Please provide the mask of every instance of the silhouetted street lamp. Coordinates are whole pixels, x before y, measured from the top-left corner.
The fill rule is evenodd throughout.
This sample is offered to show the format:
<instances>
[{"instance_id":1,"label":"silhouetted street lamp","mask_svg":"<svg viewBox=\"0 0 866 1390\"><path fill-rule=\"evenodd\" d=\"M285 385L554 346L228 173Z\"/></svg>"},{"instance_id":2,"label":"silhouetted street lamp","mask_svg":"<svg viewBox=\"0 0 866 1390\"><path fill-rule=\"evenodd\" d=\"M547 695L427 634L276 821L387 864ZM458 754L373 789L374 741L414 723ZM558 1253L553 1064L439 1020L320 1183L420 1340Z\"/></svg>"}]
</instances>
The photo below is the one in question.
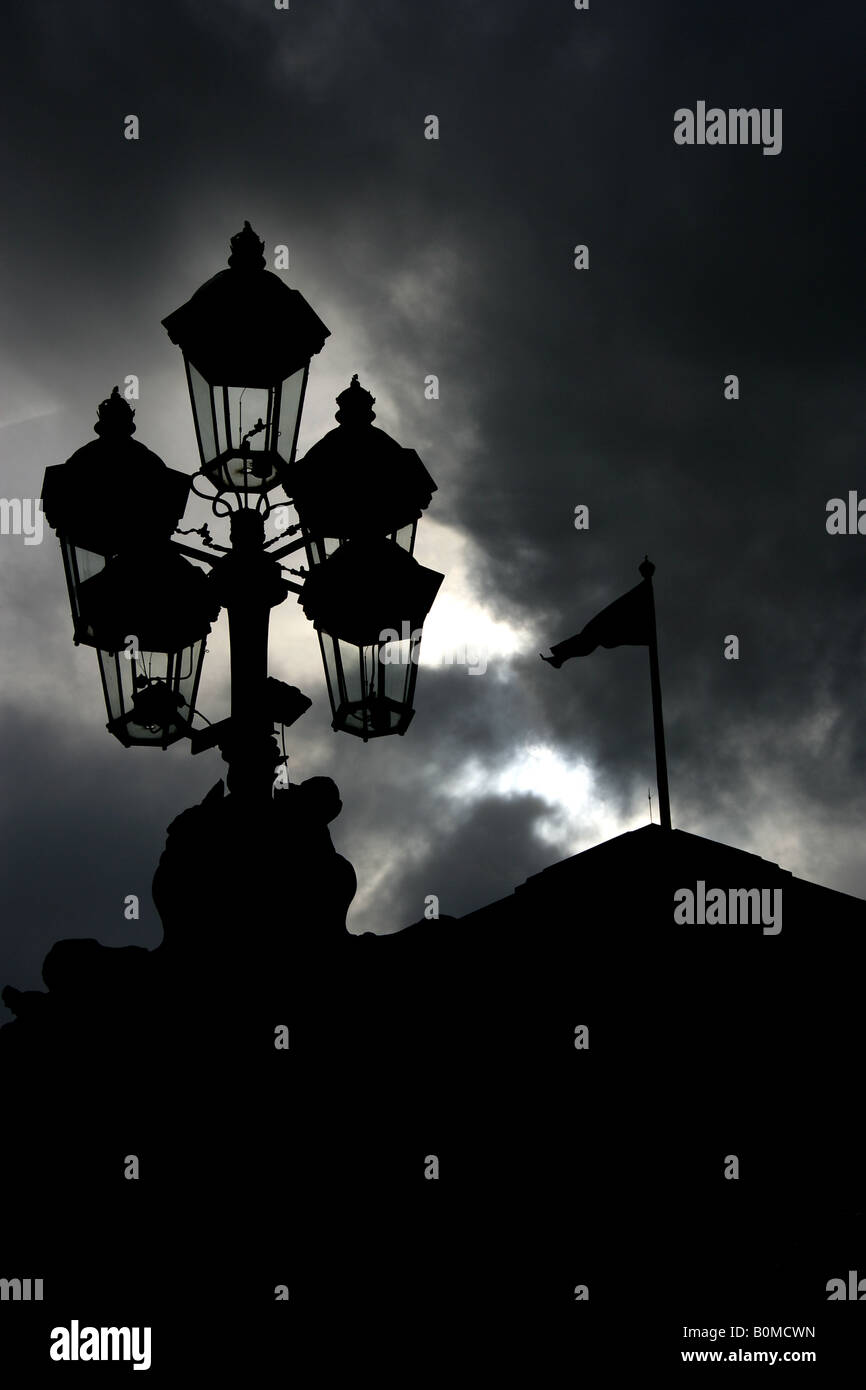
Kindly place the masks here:
<instances>
[{"instance_id":1,"label":"silhouetted street lamp","mask_svg":"<svg viewBox=\"0 0 866 1390\"><path fill-rule=\"evenodd\" d=\"M232 242L228 268L208 281L163 323L183 352L201 467L192 480L131 439L134 413L116 388L99 409L98 437L64 464L46 470L42 499L46 518L59 534L77 641L97 648L111 732L125 744L166 747L188 735L194 753L218 745L229 766L229 790L259 806L270 799L280 758L274 726L285 728L310 706L307 696L267 675L269 614L293 590L319 632L335 728L365 738L405 731L411 718L421 630L443 576L420 566L412 554L418 520L436 487L417 455L372 426L372 396L354 381L339 397L338 426L296 463L295 451L311 359L330 333L300 294L265 269L263 245L247 222ZM191 728L208 634L221 606L228 612L231 655L231 715L203 731ZM211 502L215 516L230 518L230 548L213 543L207 526L196 528L208 550L173 539L191 489ZM265 540L270 491L281 486L296 504L302 536L294 541ZM311 567L303 585L283 577L281 558L304 548ZM199 492L198 478L210 483L212 493ZM190 559L209 566L207 576Z\"/></svg>"},{"instance_id":2,"label":"silhouetted street lamp","mask_svg":"<svg viewBox=\"0 0 866 1390\"><path fill-rule=\"evenodd\" d=\"M311 357L320 351L330 333L298 291L289 288L278 276L266 270L262 243L246 221L243 230L232 238L228 267L207 281L186 304L162 320L171 339L183 352L203 473L219 491L266 492L278 483L278 468L293 463Z\"/></svg>"}]
</instances>

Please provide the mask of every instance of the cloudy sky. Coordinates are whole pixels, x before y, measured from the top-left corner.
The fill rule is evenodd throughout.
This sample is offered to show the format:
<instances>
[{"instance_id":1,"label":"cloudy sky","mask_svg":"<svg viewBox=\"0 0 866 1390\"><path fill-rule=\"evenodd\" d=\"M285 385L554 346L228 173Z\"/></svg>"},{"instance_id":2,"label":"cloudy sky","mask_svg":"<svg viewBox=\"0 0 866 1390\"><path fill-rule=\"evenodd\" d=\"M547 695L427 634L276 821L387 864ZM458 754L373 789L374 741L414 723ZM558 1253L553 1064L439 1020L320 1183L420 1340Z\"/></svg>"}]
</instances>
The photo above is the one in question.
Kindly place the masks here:
<instances>
[{"instance_id":1,"label":"cloudy sky","mask_svg":"<svg viewBox=\"0 0 866 1390\"><path fill-rule=\"evenodd\" d=\"M333 334L312 366L300 451L333 425L334 397L355 371L376 396L377 424L419 453L438 484L415 553L448 576L426 627L414 722L406 737L367 743L333 733L316 637L293 598L272 617L271 672L310 694L314 707L292 730L290 777L334 776L345 804L332 836L360 877L351 929L389 932L421 916L427 893L456 915L503 895L544 865L647 821L655 779L646 649L606 650L553 671L538 656L635 583L645 550L658 565L655 579L674 825L762 854L803 876L866 897L862 842L866 732L862 600L866 537L827 535L826 501L863 488L862 17L858 5L595 0L582 12L569 0L290 0L181 0L71 6L51 0L7 16L2 50L0 448L4 498L38 498L44 471L91 438L96 404L130 373L140 377L136 438L190 473L198 464L180 357L159 322L225 263L229 238L248 217L268 248L290 246L289 283L301 290ZM48 528L41 546L1 536L2 983L37 988L43 954L62 935L156 945L162 933L148 890L168 822L224 774L218 752L126 750L107 733L94 652L73 647L59 549ZM783 109L783 150L675 145L674 111L707 105ZM227 714L227 651L223 620L211 639L200 706L211 721ZM288 852L274 898L291 904L293 867ZM141 895L141 921L124 921L123 897ZM740 636L740 661L723 659L725 635ZM724 378L739 376L740 400L724 400ZM590 507L589 530L573 528L576 505ZM589 270L574 269L575 245L589 246ZM140 139L124 139L126 115L139 116ZM440 399L424 399L427 375L439 376ZM427 116L439 117L439 140L425 139Z\"/></svg>"}]
</instances>

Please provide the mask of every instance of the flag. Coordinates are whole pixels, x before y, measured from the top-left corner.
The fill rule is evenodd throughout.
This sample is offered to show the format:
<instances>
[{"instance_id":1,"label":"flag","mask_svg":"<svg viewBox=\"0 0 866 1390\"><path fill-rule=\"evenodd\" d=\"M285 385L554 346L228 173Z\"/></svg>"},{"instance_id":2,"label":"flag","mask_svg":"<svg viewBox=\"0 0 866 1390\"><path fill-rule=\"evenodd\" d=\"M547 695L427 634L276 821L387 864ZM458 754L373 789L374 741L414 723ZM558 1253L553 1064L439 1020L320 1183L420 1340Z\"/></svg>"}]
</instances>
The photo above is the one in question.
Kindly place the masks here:
<instances>
[{"instance_id":1,"label":"flag","mask_svg":"<svg viewBox=\"0 0 866 1390\"><path fill-rule=\"evenodd\" d=\"M600 612L576 635L550 648L552 655L543 659L558 669L567 658L591 654L599 646L611 648L623 645L647 645L651 642L652 619L650 583L644 580Z\"/></svg>"}]
</instances>

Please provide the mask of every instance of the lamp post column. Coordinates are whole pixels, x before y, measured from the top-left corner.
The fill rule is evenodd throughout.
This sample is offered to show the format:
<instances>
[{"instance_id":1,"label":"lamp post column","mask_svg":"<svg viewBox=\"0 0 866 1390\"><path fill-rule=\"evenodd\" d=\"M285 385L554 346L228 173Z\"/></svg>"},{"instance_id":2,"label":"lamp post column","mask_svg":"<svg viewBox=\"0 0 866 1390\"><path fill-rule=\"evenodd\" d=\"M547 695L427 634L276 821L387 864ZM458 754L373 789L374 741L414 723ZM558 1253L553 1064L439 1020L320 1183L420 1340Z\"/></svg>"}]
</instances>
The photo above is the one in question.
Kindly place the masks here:
<instances>
[{"instance_id":1,"label":"lamp post column","mask_svg":"<svg viewBox=\"0 0 866 1390\"><path fill-rule=\"evenodd\" d=\"M230 793L247 802L261 804L271 799L278 753L267 697L269 610L284 600L288 590L277 563L264 552L264 521L256 510L242 508L233 515L231 523L232 550L214 569L221 603L227 608L229 623L231 681L231 714L229 731L219 746L229 766L227 781Z\"/></svg>"}]
</instances>

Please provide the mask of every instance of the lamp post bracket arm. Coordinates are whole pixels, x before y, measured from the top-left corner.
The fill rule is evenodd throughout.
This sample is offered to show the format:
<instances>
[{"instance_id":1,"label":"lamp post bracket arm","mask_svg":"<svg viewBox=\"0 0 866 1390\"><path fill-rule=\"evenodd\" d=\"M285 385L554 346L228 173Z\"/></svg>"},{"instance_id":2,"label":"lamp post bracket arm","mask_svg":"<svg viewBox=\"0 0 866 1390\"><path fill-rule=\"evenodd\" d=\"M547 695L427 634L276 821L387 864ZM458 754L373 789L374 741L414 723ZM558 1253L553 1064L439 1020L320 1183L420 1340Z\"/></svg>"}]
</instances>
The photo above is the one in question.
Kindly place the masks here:
<instances>
[{"instance_id":1,"label":"lamp post bracket arm","mask_svg":"<svg viewBox=\"0 0 866 1390\"><path fill-rule=\"evenodd\" d=\"M287 535L292 536L297 534L301 529L301 523L296 523L279 532L275 535L265 542L265 550L271 546L276 544L282 539L283 535Z\"/></svg>"},{"instance_id":2,"label":"lamp post bracket arm","mask_svg":"<svg viewBox=\"0 0 866 1390\"><path fill-rule=\"evenodd\" d=\"M304 546L305 542L303 538L300 538L271 553L271 558L278 560L283 557L296 552Z\"/></svg>"},{"instance_id":3,"label":"lamp post bracket arm","mask_svg":"<svg viewBox=\"0 0 866 1390\"><path fill-rule=\"evenodd\" d=\"M217 557L195 547L190 546L172 539L170 543L176 551L191 558L202 562L210 566L215 565ZM227 551L226 547L214 545L213 550L223 552Z\"/></svg>"}]
</instances>

